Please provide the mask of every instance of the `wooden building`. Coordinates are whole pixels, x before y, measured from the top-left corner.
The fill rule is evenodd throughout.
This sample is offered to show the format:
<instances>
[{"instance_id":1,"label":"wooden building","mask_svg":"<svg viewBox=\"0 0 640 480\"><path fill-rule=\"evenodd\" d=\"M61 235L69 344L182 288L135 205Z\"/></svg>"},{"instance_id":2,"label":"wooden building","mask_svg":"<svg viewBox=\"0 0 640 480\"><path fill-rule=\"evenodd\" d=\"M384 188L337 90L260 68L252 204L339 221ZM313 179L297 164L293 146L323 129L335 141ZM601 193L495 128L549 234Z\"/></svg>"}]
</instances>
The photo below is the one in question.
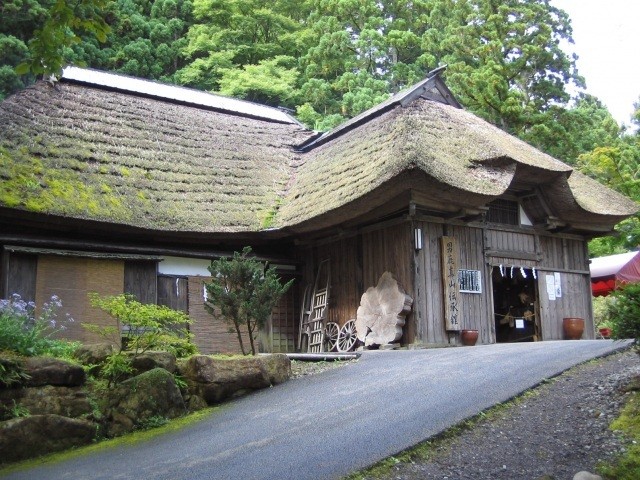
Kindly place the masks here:
<instances>
[{"instance_id":1,"label":"wooden building","mask_svg":"<svg viewBox=\"0 0 640 480\"><path fill-rule=\"evenodd\" d=\"M143 301L168 305L189 312L199 348L205 352L232 351L238 348L226 325L204 312L203 286L210 260L251 244L258 257L277 265L283 277L296 279L294 288L281 300L260 340L264 351L292 351L295 347L303 286L313 282L320 261L329 259L331 268L329 319L341 324L354 317L362 294L389 270L415 301L403 333L402 344L457 344L459 328L479 329L481 342L561 339L561 319L566 316L587 318L586 338L593 337L587 239L609 233L616 223L637 211L636 204L460 108L436 70L420 83L323 135L312 133L279 109L99 71L68 68L55 86L43 81L10 97L0 104L0 245L2 249L0 297L16 293L39 303L57 293L73 317L98 324L109 320L88 305L87 292L134 294ZM90 334L77 325L68 332L71 337L92 342Z\"/></svg>"}]
</instances>

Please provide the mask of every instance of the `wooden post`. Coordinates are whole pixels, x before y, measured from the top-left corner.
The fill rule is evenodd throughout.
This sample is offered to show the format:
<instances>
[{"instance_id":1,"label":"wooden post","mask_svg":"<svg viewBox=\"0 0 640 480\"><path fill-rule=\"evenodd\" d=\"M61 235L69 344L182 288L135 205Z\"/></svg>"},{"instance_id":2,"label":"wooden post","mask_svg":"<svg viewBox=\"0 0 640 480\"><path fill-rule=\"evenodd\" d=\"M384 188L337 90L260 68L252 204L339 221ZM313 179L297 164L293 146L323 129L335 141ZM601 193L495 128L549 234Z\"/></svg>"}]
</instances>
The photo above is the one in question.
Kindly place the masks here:
<instances>
[{"instance_id":1,"label":"wooden post","mask_svg":"<svg viewBox=\"0 0 640 480\"><path fill-rule=\"evenodd\" d=\"M442 264L443 291L445 322L445 329L448 331L461 331L460 304L460 298L458 276L459 253L455 237L443 236L441 239Z\"/></svg>"}]
</instances>

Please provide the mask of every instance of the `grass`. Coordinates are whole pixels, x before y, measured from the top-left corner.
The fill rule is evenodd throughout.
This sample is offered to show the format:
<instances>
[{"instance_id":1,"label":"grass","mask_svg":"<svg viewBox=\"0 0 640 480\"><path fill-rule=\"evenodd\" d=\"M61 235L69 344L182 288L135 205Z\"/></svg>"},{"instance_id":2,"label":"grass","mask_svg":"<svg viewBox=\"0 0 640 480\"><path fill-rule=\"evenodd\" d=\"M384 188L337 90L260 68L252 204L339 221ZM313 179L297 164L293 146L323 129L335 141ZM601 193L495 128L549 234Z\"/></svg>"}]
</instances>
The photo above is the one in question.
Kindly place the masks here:
<instances>
[{"instance_id":1,"label":"grass","mask_svg":"<svg viewBox=\"0 0 640 480\"><path fill-rule=\"evenodd\" d=\"M132 446L149 441L157 437L177 431L204 420L219 412L225 406L214 406L173 420L161 426L147 430L139 430L121 437L105 440L97 441L93 444L73 449L15 463L0 468L0 476L15 472L58 463L91 454L115 448Z\"/></svg>"},{"instance_id":2,"label":"grass","mask_svg":"<svg viewBox=\"0 0 640 480\"><path fill-rule=\"evenodd\" d=\"M602 464L598 466L598 473L606 479L627 480L635 480L640 478L640 391L637 390L630 393L629 398L621 412L620 416L612 423L611 428L622 433L628 441L628 445L624 453L613 462Z\"/></svg>"}]
</instances>

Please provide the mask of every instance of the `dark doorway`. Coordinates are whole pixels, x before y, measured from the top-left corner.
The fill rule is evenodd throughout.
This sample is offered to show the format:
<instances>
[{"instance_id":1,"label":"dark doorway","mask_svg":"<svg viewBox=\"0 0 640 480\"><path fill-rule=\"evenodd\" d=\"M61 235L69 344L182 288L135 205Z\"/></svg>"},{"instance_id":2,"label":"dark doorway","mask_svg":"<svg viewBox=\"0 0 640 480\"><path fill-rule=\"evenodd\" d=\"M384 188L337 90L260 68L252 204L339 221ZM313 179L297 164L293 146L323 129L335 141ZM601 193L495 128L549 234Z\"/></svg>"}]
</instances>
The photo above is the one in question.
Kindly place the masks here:
<instances>
[{"instance_id":1,"label":"dark doorway","mask_svg":"<svg viewBox=\"0 0 640 480\"><path fill-rule=\"evenodd\" d=\"M521 267L500 266L492 268L492 279L494 314L497 343L535 341L541 340L538 304L538 297L536 277L536 272L533 268Z\"/></svg>"}]
</instances>

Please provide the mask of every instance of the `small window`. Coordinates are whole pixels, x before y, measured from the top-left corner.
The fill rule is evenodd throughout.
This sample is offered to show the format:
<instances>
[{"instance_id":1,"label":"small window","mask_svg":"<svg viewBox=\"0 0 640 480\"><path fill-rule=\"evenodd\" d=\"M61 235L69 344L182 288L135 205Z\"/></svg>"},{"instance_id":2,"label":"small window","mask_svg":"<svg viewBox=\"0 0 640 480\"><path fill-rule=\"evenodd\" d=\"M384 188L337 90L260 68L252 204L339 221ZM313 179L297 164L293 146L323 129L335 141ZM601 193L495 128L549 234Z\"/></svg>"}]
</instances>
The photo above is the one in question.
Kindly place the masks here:
<instances>
[{"instance_id":1,"label":"small window","mask_svg":"<svg viewBox=\"0 0 640 480\"><path fill-rule=\"evenodd\" d=\"M486 217L487 222L492 223L511 225L517 226L520 224L519 219L519 205L517 201L504 200L500 199L489 203L489 210Z\"/></svg>"},{"instance_id":2,"label":"small window","mask_svg":"<svg viewBox=\"0 0 640 480\"><path fill-rule=\"evenodd\" d=\"M459 285L460 287L460 292L467 293L482 293L481 276L481 272L477 270L473 270L460 269L458 272Z\"/></svg>"}]
</instances>

